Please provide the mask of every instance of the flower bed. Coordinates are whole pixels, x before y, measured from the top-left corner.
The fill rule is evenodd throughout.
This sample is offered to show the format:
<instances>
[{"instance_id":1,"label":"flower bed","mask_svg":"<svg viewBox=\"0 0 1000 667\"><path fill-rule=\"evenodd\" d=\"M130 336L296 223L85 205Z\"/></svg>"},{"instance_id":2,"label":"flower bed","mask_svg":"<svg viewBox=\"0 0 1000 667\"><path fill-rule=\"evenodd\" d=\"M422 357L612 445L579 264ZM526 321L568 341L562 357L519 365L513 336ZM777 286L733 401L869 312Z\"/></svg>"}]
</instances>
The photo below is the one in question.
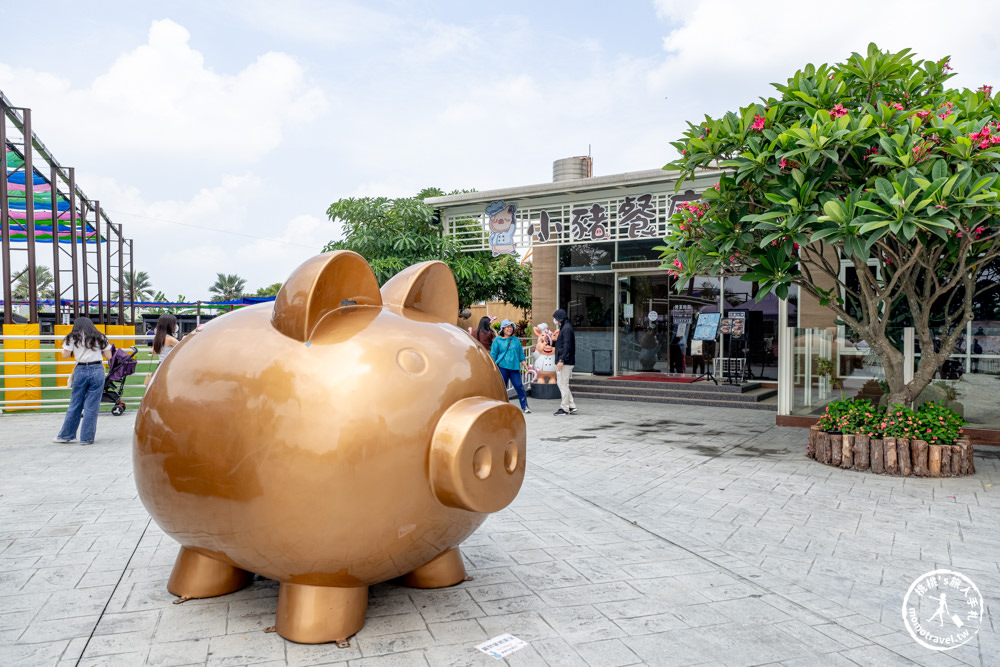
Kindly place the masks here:
<instances>
[{"instance_id":1,"label":"flower bed","mask_svg":"<svg viewBox=\"0 0 1000 667\"><path fill-rule=\"evenodd\" d=\"M904 407L895 406L883 411L876 408L867 400L844 400L831 403L818 423L810 429L807 455L822 463L844 468L890 475L940 477L960 476L974 474L973 447L962 431L965 422L948 408L929 402L915 411Z\"/></svg>"}]
</instances>

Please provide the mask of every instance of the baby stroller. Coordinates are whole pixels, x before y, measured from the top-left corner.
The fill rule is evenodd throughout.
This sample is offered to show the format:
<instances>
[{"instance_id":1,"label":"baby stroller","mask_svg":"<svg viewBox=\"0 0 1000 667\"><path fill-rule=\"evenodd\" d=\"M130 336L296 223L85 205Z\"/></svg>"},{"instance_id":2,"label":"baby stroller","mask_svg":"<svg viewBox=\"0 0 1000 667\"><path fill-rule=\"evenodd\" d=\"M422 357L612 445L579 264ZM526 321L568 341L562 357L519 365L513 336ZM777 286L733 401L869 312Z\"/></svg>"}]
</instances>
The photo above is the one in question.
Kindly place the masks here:
<instances>
[{"instance_id":1,"label":"baby stroller","mask_svg":"<svg viewBox=\"0 0 1000 667\"><path fill-rule=\"evenodd\" d=\"M127 408L122 400L126 378L135 372L137 364L135 357L138 351L135 346L131 346L131 353L117 348L112 344L112 353L108 365L108 371L105 381L101 402L113 403L112 414L119 417Z\"/></svg>"}]
</instances>

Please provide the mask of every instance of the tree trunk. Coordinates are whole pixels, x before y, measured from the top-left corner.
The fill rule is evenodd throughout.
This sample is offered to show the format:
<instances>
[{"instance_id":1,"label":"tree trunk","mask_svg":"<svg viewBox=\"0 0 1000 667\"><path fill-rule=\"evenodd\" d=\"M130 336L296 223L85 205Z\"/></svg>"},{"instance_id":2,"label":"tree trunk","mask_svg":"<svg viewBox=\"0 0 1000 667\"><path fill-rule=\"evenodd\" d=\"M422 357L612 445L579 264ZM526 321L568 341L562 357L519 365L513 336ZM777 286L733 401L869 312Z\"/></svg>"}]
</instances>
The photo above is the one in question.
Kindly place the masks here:
<instances>
[{"instance_id":1,"label":"tree trunk","mask_svg":"<svg viewBox=\"0 0 1000 667\"><path fill-rule=\"evenodd\" d=\"M960 448L961 453L960 470L960 474L965 475L970 474L970 463L972 455L972 448L970 443L963 441L959 441L958 445Z\"/></svg>"},{"instance_id":2,"label":"tree trunk","mask_svg":"<svg viewBox=\"0 0 1000 667\"><path fill-rule=\"evenodd\" d=\"M928 457L928 473L930 477L935 478L940 477L941 467L941 447L937 445L927 445Z\"/></svg>"},{"instance_id":3,"label":"tree trunk","mask_svg":"<svg viewBox=\"0 0 1000 667\"><path fill-rule=\"evenodd\" d=\"M830 438L829 434L823 432L817 435L817 443L816 460L820 462L820 463L829 464L830 458Z\"/></svg>"},{"instance_id":4,"label":"tree trunk","mask_svg":"<svg viewBox=\"0 0 1000 667\"><path fill-rule=\"evenodd\" d=\"M953 444L951 447L951 461L950 470L951 476L959 476L961 473L961 466L963 454L962 449L959 445Z\"/></svg>"},{"instance_id":5,"label":"tree trunk","mask_svg":"<svg viewBox=\"0 0 1000 667\"><path fill-rule=\"evenodd\" d=\"M948 445L939 446L941 454L940 455L940 477L951 477L951 447Z\"/></svg>"},{"instance_id":6,"label":"tree trunk","mask_svg":"<svg viewBox=\"0 0 1000 667\"><path fill-rule=\"evenodd\" d=\"M929 445L924 441L915 439L911 441L911 454L913 473L916 476L927 476L928 454L927 450Z\"/></svg>"},{"instance_id":7,"label":"tree trunk","mask_svg":"<svg viewBox=\"0 0 1000 667\"><path fill-rule=\"evenodd\" d=\"M883 440L885 456L885 473L891 475L899 475L899 468L897 458L897 453L896 440L893 438L884 438Z\"/></svg>"},{"instance_id":8,"label":"tree trunk","mask_svg":"<svg viewBox=\"0 0 1000 667\"><path fill-rule=\"evenodd\" d=\"M830 448L831 454L830 461L831 465L839 466L841 464L842 456L842 438L846 436L838 434L834 434L830 436Z\"/></svg>"},{"instance_id":9,"label":"tree trunk","mask_svg":"<svg viewBox=\"0 0 1000 667\"><path fill-rule=\"evenodd\" d=\"M854 435L843 435L842 444L841 467L845 469L849 469L853 468L853 457Z\"/></svg>"},{"instance_id":10,"label":"tree trunk","mask_svg":"<svg viewBox=\"0 0 1000 667\"><path fill-rule=\"evenodd\" d=\"M913 471L911 463L910 448L910 442L906 439L896 439L897 457L899 463L901 475L909 477Z\"/></svg>"},{"instance_id":11,"label":"tree trunk","mask_svg":"<svg viewBox=\"0 0 1000 667\"><path fill-rule=\"evenodd\" d=\"M885 472L885 461L883 444L883 440L879 438L873 438L870 440L871 454L871 469L873 473L882 474Z\"/></svg>"},{"instance_id":12,"label":"tree trunk","mask_svg":"<svg viewBox=\"0 0 1000 667\"><path fill-rule=\"evenodd\" d=\"M855 435L854 440L854 455L855 469L861 471L868 470L870 463L870 459L869 436Z\"/></svg>"}]
</instances>

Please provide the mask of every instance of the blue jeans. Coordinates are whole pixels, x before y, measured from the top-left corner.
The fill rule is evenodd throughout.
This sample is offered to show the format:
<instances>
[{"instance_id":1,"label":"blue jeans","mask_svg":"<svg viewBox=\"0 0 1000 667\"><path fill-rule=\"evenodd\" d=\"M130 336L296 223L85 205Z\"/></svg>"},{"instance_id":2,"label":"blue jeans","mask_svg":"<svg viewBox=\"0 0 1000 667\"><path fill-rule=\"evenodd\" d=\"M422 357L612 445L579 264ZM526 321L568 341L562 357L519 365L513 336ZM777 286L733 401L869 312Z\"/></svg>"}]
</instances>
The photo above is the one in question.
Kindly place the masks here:
<instances>
[{"instance_id":1,"label":"blue jeans","mask_svg":"<svg viewBox=\"0 0 1000 667\"><path fill-rule=\"evenodd\" d=\"M58 437L62 439L72 439L76 438L77 429L80 425L80 442L93 442L95 437L97 420L105 379L103 364L82 365L77 365L73 372L70 402L62 427L59 432Z\"/></svg>"},{"instance_id":2,"label":"blue jeans","mask_svg":"<svg viewBox=\"0 0 1000 667\"><path fill-rule=\"evenodd\" d=\"M527 403L526 394L523 385L520 370L513 370L500 367L499 368L504 384L505 392L508 381L512 384L517 394L522 411L528 407Z\"/></svg>"}]
</instances>

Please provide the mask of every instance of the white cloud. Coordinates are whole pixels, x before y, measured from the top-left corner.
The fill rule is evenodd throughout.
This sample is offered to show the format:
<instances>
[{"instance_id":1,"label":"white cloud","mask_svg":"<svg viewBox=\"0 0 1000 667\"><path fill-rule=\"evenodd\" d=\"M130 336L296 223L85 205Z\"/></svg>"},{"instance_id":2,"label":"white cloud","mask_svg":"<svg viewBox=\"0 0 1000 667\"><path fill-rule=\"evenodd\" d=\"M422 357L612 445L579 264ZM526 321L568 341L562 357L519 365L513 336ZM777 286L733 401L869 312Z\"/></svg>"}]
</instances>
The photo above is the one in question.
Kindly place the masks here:
<instances>
[{"instance_id":1,"label":"white cloud","mask_svg":"<svg viewBox=\"0 0 1000 667\"><path fill-rule=\"evenodd\" d=\"M49 124L46 134L58 145L69 147L74 155L85 155L99 145L103 154L114 153L118 159L187 159L203 164L240 164L261 159L281 143L284 129L291 123L308 123L323 114L329 106L324 92L308 82L304 71L294 58L282 53L265 53L236 74L219 74L206 65L202 54L189 46L190 32L173 21L166 19L152 22L147 43L119 56L107 72L97 77L87 88L70 90L66 81L52 75L39 75L29 70L0 69L0 84L11 85L33 105L54 118L53 108L70 109L72 121Z\"/></svg>"},{"instance_id":2,"label":"white cloud","mask_svg":"<svg viewBox=\"0 0 1000 667\"><path fill-rule=\"evenodd\" d=\"M111 202L106 212L117 223L122 223L125 236L134 239L134 269L148 272L155 289L163 289L171 299L181 294L190 299L209 299L208 289L218 273L234 273L247 278L249 291L284 279L304 260L320 251L323 245L335 235L336 228L320 216L298 215L261 219L257 205L263 181L252 173L224 176L219 184L201 189L189 200L147 201L136 188L123 186L113 179L83 175Z\"/></svg>"}]
</instances>

